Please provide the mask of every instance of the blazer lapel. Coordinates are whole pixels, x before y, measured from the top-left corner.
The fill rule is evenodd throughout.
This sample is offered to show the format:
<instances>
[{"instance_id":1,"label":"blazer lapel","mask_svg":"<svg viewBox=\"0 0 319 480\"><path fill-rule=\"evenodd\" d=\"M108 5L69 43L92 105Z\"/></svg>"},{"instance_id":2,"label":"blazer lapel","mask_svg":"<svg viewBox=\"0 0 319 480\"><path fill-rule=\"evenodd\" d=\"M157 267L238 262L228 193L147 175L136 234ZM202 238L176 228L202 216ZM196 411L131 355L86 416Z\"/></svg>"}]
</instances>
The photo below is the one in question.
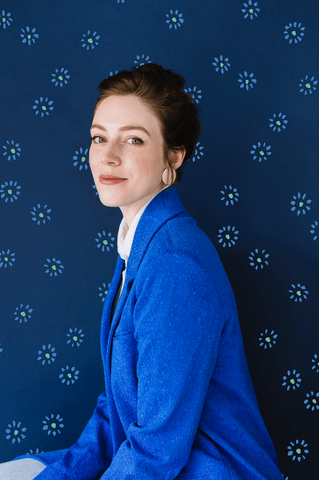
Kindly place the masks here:
<instances>
[{"instance_id":1,"label":"blazer lapel","mask_svg":"<svg viewBox=\"0 0 319 480\"><path fill-rule=\"evenodd\" d=\"M121 277L122 272L124 264L124 260L123 260L118 253L118 256L114 274L103 306L101 325L100 340L102 359L105 368L105 363L107 344L107 340L110 328L110 318L111 310L112 306ZM113 317L114 320L114 314Z\"/></svg>"},{"instance_id":2,"label":"blazer lapel","mask_svg":"<svg viewBox=\"0 0 319 480\"><path fill-rule=\"evenodd\" d=\"M112 397L110 381L111 381L111 364L112 344L114 331L120 319L122 311L141 262L153 237L166 221L180 214L188 215L178 196L176 185L169 189L165 189L155 196L146 208L140 219L135 232L132 246L127 266L124 285L115 310L110 327L110 316L112 304L120 281L124 260L118 255L117 263L112 281L104 305L102 317L101 334L101 345L102 359L104 367L107 394Z\"/></svg>"},{"instance_id":3,"label":"blazer lapel","mask_svg":"<svg viewBox=\"0 0 319 480\"><path fill-rule=\"evenodd\" d=\"M188 215L178 196L176 187L175 185L170 188L162 190L159 194L155 196L146 208L138 223L135 233L127 267L126 280L129 283L136 275L140 264L147 251L149 245L156 233L166 222L174 217L183 213Z\"/></svg>"}]
</instances>

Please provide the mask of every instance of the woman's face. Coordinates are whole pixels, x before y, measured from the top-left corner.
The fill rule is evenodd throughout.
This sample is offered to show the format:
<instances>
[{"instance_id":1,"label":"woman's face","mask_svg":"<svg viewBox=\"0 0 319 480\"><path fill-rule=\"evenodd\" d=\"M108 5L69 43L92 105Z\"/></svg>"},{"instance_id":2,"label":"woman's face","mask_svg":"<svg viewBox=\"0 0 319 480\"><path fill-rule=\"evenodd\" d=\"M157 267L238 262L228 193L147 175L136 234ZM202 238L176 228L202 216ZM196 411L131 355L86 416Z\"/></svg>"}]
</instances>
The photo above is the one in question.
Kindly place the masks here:
<instances>
[{"instance_id":1,"label":"woman's face","mask_svg":"<svg viewBox=\"0 0 319 480\"><path fill-rule=\"evenodd\" d=\"M129 226L137 212L157 193L165 186L161 178L165 167L163 150L164 142L161 132L159 120L139 98L133 95L118 96L112 95L101 102L95 113L91 130L92 141L89 157L90 165L95 184L101 201L105 206L120 207L125 219ZM125 180L118 183L107 181L106 176L115 176Z\"/></svg>"}]
</instances>

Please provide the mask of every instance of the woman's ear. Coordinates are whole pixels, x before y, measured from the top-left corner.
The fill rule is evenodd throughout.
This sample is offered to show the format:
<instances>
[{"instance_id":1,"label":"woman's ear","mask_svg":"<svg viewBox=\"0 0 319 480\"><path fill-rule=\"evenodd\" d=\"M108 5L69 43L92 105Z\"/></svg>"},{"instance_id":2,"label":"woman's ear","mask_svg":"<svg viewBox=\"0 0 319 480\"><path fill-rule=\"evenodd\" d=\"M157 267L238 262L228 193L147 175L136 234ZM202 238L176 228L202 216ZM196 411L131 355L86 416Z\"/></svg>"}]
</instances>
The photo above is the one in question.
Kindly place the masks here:
<instances>
[{"instance_id":1,"label":"woman's ear","mask_svg":"<svg viewBox=\"0 0 319 480\"><path fill-rule=\"evenodd\" d=\"M184 151L180 151L173 153L172 164L172 166L175 170L181 166L183 162L186 152L186 150L182 150Z\"/></svg>"}]
</instances>

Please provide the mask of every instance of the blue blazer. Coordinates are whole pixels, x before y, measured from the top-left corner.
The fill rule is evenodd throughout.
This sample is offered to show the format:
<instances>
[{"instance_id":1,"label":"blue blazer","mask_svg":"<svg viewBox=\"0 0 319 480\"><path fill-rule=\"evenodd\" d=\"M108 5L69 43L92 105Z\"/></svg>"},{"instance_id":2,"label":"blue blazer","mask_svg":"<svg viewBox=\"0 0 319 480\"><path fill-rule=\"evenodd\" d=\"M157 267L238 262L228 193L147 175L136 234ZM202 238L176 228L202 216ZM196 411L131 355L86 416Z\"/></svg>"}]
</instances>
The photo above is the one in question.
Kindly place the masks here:
<instances>
[{"instance_id":1,"label":"blue blazer","mask_svg":"<svg viewBox=\"0 0 319 480\"><path fill-rule=\"evenodd\" d=\"M215 479L242 480L282 480L273 446L259 411L246 362L234 296L225 272L212 242L188 214L179 199L176 187L162 191L148 204L137 226L127 266L125 282L110 325L111 307L120 281L124 261L118 256L115 272L104 304L101 328L101 348L105 377L105 391L100 396L94 413L77 442L67 450L39 454L34 456L49 466L35 478L39 480L130 480Z\"/></svg>"}]
</instances>

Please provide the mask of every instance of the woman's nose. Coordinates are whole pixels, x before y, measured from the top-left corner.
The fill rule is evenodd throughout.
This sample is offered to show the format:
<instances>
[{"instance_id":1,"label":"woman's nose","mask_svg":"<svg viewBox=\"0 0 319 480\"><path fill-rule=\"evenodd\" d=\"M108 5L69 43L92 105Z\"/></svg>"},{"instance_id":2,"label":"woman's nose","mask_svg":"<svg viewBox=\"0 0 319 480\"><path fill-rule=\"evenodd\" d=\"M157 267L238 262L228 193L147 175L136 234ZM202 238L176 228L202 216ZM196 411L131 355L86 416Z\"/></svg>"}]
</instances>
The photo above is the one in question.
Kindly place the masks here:
<instances>
[{"instance_id":1,"label":"woman's nose","mask_svg":"<svg viewBox=\"0 0 319 480\"><path fill-rule=\"evenodd\" d=\"M103 152L101 156L101 162L106 164L107 163L113 163L117 164L120 163L120 149L118 144L115 140L114 142L108 142L108 144L103 148Z\"/></svg>"}]
</instances>

